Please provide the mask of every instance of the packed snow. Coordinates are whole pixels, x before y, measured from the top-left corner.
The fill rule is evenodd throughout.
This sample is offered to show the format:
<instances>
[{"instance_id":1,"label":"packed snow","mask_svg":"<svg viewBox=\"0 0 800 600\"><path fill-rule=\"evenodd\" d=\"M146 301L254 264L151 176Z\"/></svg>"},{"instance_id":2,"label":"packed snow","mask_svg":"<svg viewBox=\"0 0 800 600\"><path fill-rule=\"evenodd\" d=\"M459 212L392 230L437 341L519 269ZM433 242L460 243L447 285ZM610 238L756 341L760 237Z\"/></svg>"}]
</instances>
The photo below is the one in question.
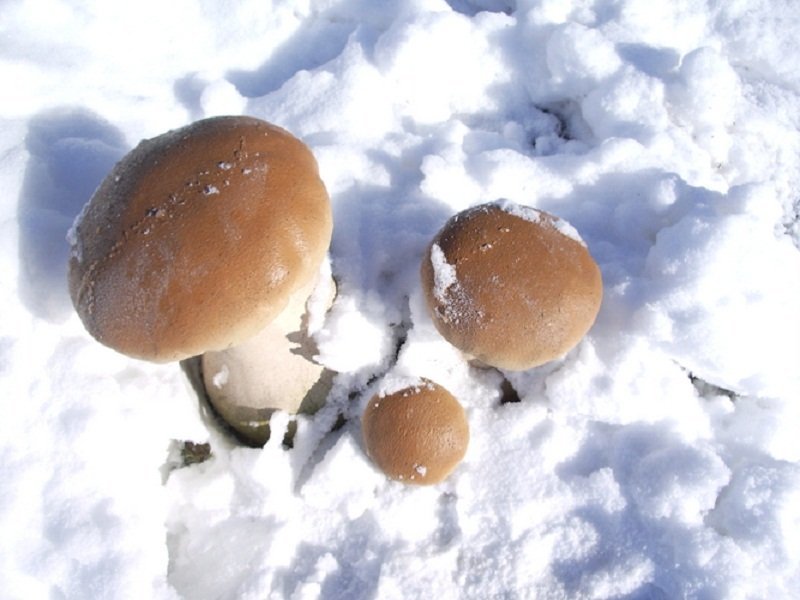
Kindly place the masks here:
<instances>
[{"instance_id":1,"label":"packed snow","mask_svg":"<svg viewBox=\"0 0 800 600\"><path fill-rule=\"evenodd\" d=\"M793 0L417 0L374 3L365 0L110 2L102 0L16 0L3 3L0 19L0 307L0 482L0 578L3 598L368 599L453 598L790 598L800 589L800 92L800 6ZM272 437L263 449L237 445L204 408L180 364L154 365L122 356L92 340L73 311L66 287L67 233L97 184L137 142L206 116L245 113L280 125L306 141L316 156L332 201L335 228L329 257L339 292L331 311L313 316L320 363L339 372L325 407L313 417L299 417L291 450L281 443L292 417L275 414ZM440 337L430 321L420 287L419 266L432 238L447 219L463 209L500 198L558 215L576 229L603 271L604 300L594 328L564 359L519 373L476 368ZM425 377L445 387L465 406L472 437L465 459L444 483L422 488L390 481L365 457L359 416L372 395L402 379Z\"/></svg>"}]
</instances>

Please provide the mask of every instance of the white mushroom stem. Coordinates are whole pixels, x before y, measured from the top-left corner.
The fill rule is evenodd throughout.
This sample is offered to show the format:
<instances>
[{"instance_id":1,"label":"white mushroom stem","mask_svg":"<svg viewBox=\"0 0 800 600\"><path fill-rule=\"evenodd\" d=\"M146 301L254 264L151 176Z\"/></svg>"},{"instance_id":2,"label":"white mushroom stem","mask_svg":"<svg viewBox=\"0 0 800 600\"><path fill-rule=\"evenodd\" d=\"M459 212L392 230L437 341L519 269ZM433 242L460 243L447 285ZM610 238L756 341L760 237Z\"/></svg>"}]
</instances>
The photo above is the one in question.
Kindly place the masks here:
<instances>
[{"instance_id":1,"label":"white mushroom stem","mask_svg":"<svg viewBox=\"0 0 800 600\"><path fill-rule=\"evenodd\" d=\"M286 307L275 320L253 337L238 345L222 351L207 352L202 357L203 380L210 402L222 418L250 443L263 444L269 436L269 418L277 409L290 413L313 413L324 403L331 386L334 373L314 361L316 346L308 330L310 296L316 297L321 292L326 295L325 310L329 308L335 296L335 284L329 272L322 272L320 277L292 295Z\"/></svg>"}]
</instances>

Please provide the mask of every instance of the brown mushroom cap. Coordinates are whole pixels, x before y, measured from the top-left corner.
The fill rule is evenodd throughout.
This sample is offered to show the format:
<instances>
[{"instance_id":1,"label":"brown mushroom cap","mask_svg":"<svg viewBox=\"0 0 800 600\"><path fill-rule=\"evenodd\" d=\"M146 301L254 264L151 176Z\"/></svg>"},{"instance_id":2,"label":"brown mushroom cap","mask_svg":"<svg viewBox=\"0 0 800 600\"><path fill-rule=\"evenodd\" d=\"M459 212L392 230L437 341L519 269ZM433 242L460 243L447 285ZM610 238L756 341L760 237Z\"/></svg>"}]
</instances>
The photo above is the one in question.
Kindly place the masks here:
<instances>
[{"instance_id":1,"label":"brown mushroom cap","mask_svg":"<svg viewBox=\"0 0 800 600\"><path fill-rule=\"evenodd\" d=\"M372 461L390 478L408 483L424 485L437 483L446 478L464 457L469 439L469 429L464 410L456 399L444 388L423 378L418 384L383 395L378 393L370 400L362 417L362 432L367 452Z\"/></svg>"},{"instance_id":2,"label":"brown mushroom cap","mask_svg":"<svg viewBox=\"0 0 800 600\"><path fill-rule=\"evenodd\" d=\"M574 229L561 219L539 210L504 202L484 204L467 210L452 217L433 239L421 267L422 284L430 314L437 329L451 344L488 365L511 370L522 370L536 366L562 356L576 345L591 327L599 310L602 297L602 283L600 270Z\"/></svg>"},{"instance_id":3,"label":"brown mushroom cap","mask_svg":"<svg viewBox=\"0 0 800 600\"><path fill-rule=\"evenodd\" d=\"M69 265L69 288L74 305L88 331L101 342L127 355L160 362L176 360L235 345L259 331L281 311L290 295L314 277L331 241L332 219L329 200L310 149L285 130L251 117L219 117L203 120L142 142L120 161L97 189L74 230L74 244Z\"/></svg>"}]
</instances>

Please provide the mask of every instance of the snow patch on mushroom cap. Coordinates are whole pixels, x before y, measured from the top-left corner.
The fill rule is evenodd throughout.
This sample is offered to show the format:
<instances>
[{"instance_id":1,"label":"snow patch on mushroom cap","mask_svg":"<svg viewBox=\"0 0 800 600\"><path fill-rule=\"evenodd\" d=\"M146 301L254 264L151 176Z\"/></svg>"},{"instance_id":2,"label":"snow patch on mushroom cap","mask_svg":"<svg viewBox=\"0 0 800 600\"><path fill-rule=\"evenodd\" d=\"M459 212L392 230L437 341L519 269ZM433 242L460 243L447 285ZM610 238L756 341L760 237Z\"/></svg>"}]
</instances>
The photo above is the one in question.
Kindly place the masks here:
<instances>
[{"instance_id":1,"label":"snow patch on mushroom cap","mask_svg":"<svg viewBox=\"0 0 800 600\"><path fill-rule=\"evenodd\" d=\"M446 293L452 286L457 285L458 281L455 267L447 262L445 255L438 244L435 243L431 245L430 256L434 274L434 285L433 294L440 302L446 302Z\"/></svg>"},{"instance_id":2,"label":"snow patch on mushroom cap","mask_svg":"<svg viewBox=\"0 0 800 600\"><path fill-rule=\"evenodd\" d=\"M586 247L586 244L575 227L565 220L555 215L549 214L532 207L524 206L506 199L501 199L492 204L506 212L530 222L540 224L546 222L553 226L558 232Z\"/></svg>"},{"instance_id":3,"label":"snow patch on mushroom cap","mask_svg":"<svg viewBox=\"0 0 800 600\"><path fill-rule=\"evenodd\" d=\"M374 395L375 398L381 398L403 391L406 393L413 391L417 393L423 389L433 389L434 384L430 380L416 375L393 371L384 376L380 381Z\"/></svg>"}]
</instances>

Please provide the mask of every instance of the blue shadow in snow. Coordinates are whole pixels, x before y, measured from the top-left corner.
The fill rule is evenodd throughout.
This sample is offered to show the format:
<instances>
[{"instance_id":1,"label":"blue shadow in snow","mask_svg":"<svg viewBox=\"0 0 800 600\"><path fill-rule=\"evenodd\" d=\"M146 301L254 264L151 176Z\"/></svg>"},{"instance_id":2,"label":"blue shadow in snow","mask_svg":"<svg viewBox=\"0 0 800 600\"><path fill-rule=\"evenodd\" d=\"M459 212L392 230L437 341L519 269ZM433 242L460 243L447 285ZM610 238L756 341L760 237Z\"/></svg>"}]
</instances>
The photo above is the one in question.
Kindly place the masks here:
<instances>
[{"instance_id":1,"label":"blue shadow in snow","mask_svg":"<svg viewBox=\"0 0 800 600\"><path fill-rule=\"evenodd\" d=\"M227 78L243 96L250 98L263 96L278 89L299 71L316 69L340 55L345 47L350 36L355 30L354 24L330 22L320 19L301 29L278 47L262 65L254 70L232 70L227 73Z\"/></svg>"},{"instance_id":2,"label":"blue shadow in snow","mask_svg":"<svg viewBox=\"0 0 800 600\"><path fill-rule=\"evenodd\" d=\"M129 148L119 130L90 111L82 108L57 108L39 114L30 119L26 141L29 158L18 203L19 243L19 292L22 303L37 317L53 322L63 322L72 310L67 285L67 265L69 250L66 236L76 217L104 177Z\"/></svg>"},{"instance_id":3,"label":"blue shadow in snow","mask_svg":"<svg viewBox=\"0 0 800 600\"><path fill-rule=\"evenodd\" d=\"M680 55L676 50L669 48L655 48L643 44L629 43L618 43L615 48L620 56L646 74L655 77L663 77L678 67L680 63Z\"/></svg>"}]
</instances>

